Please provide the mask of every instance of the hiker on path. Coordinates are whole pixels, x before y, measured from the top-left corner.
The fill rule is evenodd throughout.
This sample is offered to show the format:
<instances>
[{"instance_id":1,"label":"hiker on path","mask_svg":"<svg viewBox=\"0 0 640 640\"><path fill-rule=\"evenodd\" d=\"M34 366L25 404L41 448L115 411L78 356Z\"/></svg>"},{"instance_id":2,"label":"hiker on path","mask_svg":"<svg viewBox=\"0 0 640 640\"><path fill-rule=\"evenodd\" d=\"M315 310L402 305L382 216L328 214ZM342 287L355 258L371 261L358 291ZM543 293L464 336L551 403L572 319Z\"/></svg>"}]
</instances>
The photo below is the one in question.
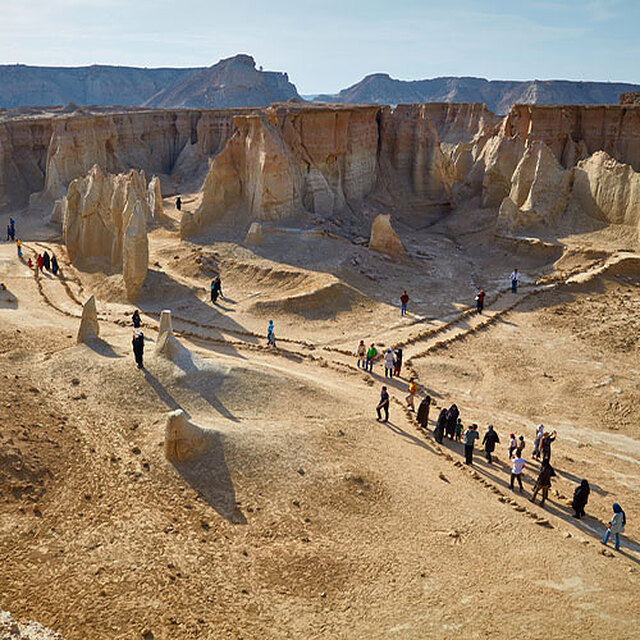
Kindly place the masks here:
<instances>
[{"instance_id":1,"label":"hiker on path","mask_svg":"<svg viewBox=\"0 0 640 640\"><path fill-rule=\"evenodd\" d=\"M513 458L513 454L514 452L517 448L517 441L514 433L510 433L510 438L508 452L508 456L510 460Z\"/></svg>"},{"instance_id":2,"label":"hiker on path","mask_svg":"<svg viewBox=\"0 0 640 640\"><path fill-rule=\"evenodd\" d=\"M531 456L539 460L541 455L540 448L541 443L544 433L544 426L541 424L536 427L536 433L534 441L534 449Z\"/></svg>"},{"instance_id":3,"label":"hiker on path","mask_svg":"<svg viewBox=\"0 0 640 640\"><path fill-rule=\"evenodd\" d=\"M372 343L367 351L366 364L365 368L372 374L373 363L375 358L378 354L377 350L374 344Z\"/></svg>"},{"instance_id":4,"label":"hiker on path","mask_svg":"<svg viewBox=\"0 0 640 640\"><path fill-rule=\"evenodd\" d=\"M461 439L463 430L463 425L460 418L458 418L456 426L455 435L455 441L460 443Z\"/></svg>"},{"instance_id":5,"label":"hiker on path","mask_svg":"<svg viewBox=\"0 0 640 640\"><path fill-rule=\"evenodd\" d=\"M479 436L477 429L478 428L476 424L472 424L465 432L464 437L465 459L465 464L470 465L473 463L473 457L474 445L475 441Z\"/></svg>"},{"instance_id":6,"label":"hiker on path","mask_svg":"<svg viewBox=\"0 0 640 640\"><path fill-rule=\"evenodd\" d=\"M456 404L452 404L448 411L447 417L446 432L450 440L453 440L455 437L455 432L458 418L460 413L458 409Z\"/></svg>"},{"instance_id":7,"label":"hiker on path","mask_svg":"<svg viewBox=\"0 0 640 640\"><path fill-rule=\"evenodd\" d=\"M476 309L479 314L482 314L484 307L485 292L482 288L476 296Z\"/></svg>"},{"instance_id":8,"label":"hiker on path","mask_svg":"<svg viewBox=\"0 0 640 640\"><path fill-rule=\"evenodd\" d=\"M517 292L518 287L520 279L520 277L517 267L511 274L510 278L511 280L511 289L512 293L516 294Z\"/></svg>"},{"instance_id":9,"label":"hiker on path","mask_svg":"<svg viewBox=\"0 0 640 640\"><path fill-rule=\"evenodd\" d=\"M623 533L626 523L626 514L618 503L614 503L612 506L614 514L610 521L607 529L601 542L602 544L606 545L612 532L614 535L615 550L618 551L620 547L620 533Z\"/></svg>"},{"instance_id":10,"label":"hiker on path","mask_svg":"<svg viewBox=\"0 0 640 640\"><path fill-rule=\"evenodd\" d=\"M526 444L523 434L518 437L517 449L521 452L523 452L525 448Z\"/></svg>"},{"instance_id":11,"label":"hiker on path","mask_svg":"<svg viewBox=\"0 0 640 640\"><path fill-rule=\"evenodd\" d=\"M12 240L12 236L11 227L10 225L7 225L7 241L11 241Z\"/></svg>"},{"instance_id":12,"label":"hiker on path","mask_svg":"<svg viewBox=\"0 0 640 640\"><path fill-rule=\"evenodd\" d=\"M388 347L384 355L384 362L385 378L393 378L394 362L394 357L392 349Z\"/></svg>"},{"instance_id":13,"label":"hiker on path","mask_svg":"<svg viewBox=\"0 0 640 640\"><path fill-rule=\"evenodd\" d=\"M268 346L276 347L275 330L273 320L270 320L268 326L267 332L267 336Z\"/></svg>"},{"instance_id":14,"label":"hiker on path","mask_svg":"<svg viewBox=\"0 0 640 640\"><path fill-rule=\"evenodd\" d=\"M573 516L578 519L586 515L584 510L589 498L590 488L588 481L584 478L580 485L575 489L572 503L572 507L575 512Z\"/></svg>"},{"instance_id":15,"label":"hiker on path","mask_svg":"<svg viewBox=\"0 0 640 640\"><path fill-rule=\"evenodd\" d=\"M407 308L409 300L409 297L406 291L404 289L403 293L400 298L401 304L401 316L403 316L407 315Z\"/></svg>"},{"instance_id":16,"label":"hiker on path","mask_svg":"<svg viewBox=\"0 0 640 640\"><path fill-rule=\"evenodd\" d=\"M22 250L22 244L20 240L16 240L17 255L19 259L23 257Z\"/></svg>"},{"instance_id":17,"label":"hiker on path","mask_svg":"<svg viewBox=\"0 0 640 640\"><path fill-rule=\"evenodd\" d=\"M180 196L177 196L176 201L176 207L177 211L181 211L182 202Z\"/></svg>"},{"instance_id":18,"label":"hiker on path","mask_svg":"<svg viewBox=\"0 0 640 640\"><path fill-rule=\"evenodd\" d=\"M47 251L46 250L43 254L43 266L48 272L50 269L50 257Z\"/></svg>"},{"instance_id":19,"label":"hiker on path","mask_svg":"<svg viewBox=\"0 0 640 640\"><path fill-rule=\"evenodd\" d=\"M399 347L395 349L394 354L395 358L394 363L394 376L399 377L401 373L403 358L403 349Z\"/></svg>"},{"instance_id":20,"label":"hiker on path","mask_svg":"<svg viewBox=\"0 0 640 640\"><path fill-rule=\"evenodd\" d=\"M10 217L9 222L9 224L7 230L7 240L14 241L15 239L15 221L14 219Z\"/></svg>"},{"instance_id":21,"label":"hiker on path","mask_svg":"<svg viewBox=\"0 0 640 640\"><path fill-rule=\"evenodd\" d=\"M540 505L543 506L548 496L548 493L551 486L551 478L557 475L547 459L543 459L540 472L533 489L533 493L530 499L531 502L535 502L536 495L540 490L542 495Z\"/></svg>"},{"instance_id":22,"label":"hiker on path","mask_svg":"<svg viewBox=\"0 0 640 640\"><path fill-rule=\"evenodd\" d=\"M551 453L551 443L555 441L557 434L555 430L551 433L544 433L543 437L541 441L541 449L543 461L545 460L550 461Z\"/></svg>"},{"instance_id":23,"label":"hiker on path","mask_svg":"<svg viewBox=\"0 0 640 640\"><path fill-rule=\"evenodd\" d=\"M485 455L488 463L492 465L492 454L495 449L496 444L499 444L500 440L498 435L495 431L493 425L488 425L487 430L483 438L482 443L485 449Z\"/></svg>"},{"instance_id":24,"label":"hiker on path","mask_svg":"<svg viewBox=\"0 0 640 640\"><path fill-rule=\"evenodd\" d=\"M436 441L440 444L442 444L447 420L448 410L445 408L443 408L440 413L436 422L436 426L434 430L434 437Z\"/></svg>"},{"instance_id":25,"label":"hiker on path","mask_svg":"<svg viewBox=\"0 0 640 640\"><path fill-rule=\"evenodd\" d=\"M389 418L389 406L390 400L388 392L386 386L382 386L380 398L380 401L376 408L378 418L376 419L379 421L388 422ZM382 411L385 415L384 420L382 420Z\"/></svg>"},{"instance_id":26,"label":"hiker on path","mask_svg":"<svg viewBox=\"0 0 640 640\"><path fill-rule=\"evenodd\" d=\"M411 411L415 411L414 400L417 394L418 389L417 384L414 377L410 377L410 382L408 388L408 394L405 399Z\"/></svg>"},{"instance_id":27,"label":"hiker on path","mask_svg":"<svg viewBox=\"0 0 640 640\"><path fill-rule=\"evenodd\" d=\"M361 340L357 348L356 354L357 356L357 367L364 369L366 366L366 357L367 349L363 339Z\"/></svg>"},{"instance_id":28,"label":"hiker on path","mask_svg":"<svg viewBox=\"0 0 640 640\"><path fill-rule=\"evenodd\" d=\"M51 271L56 277L59 270L59 267L57 259L55 255L56 254L52 254L51 259Z\"/></svg>"},{"instance_id":29,"label":"hiker on path","mask_svg":"<svg viewBox=\"0 0 640 640\"><path fill-rule=\"evenodd\" d=\"M141 327L141 318L138 310L137 309L133 312L132 316L132 320L133 326L137 329Z\"/></svg>"},{"instance_id":30,"label":"hiker on path","mask_svg":"<svg viewBox=\"0 0 640 640\"><path fill-rule=\"evenodd\" d=\"M417 415L417 420L419 425L423 428L428 428L428 421L431 402L431 398L428 394L421 402L418 408Z\"/></svg>"},{"instance_id":31,"label":"hiker on path","mask_svg":"<svg viewBox=\"0 0 640 640\"><path fill-rule=\"evenodd\" d=\"M518 481L520 494L523 492L522 475L523 470L527 462L522 458L522 453L520 449L517 449L513 462L510 480L510 487L513 492L514 488L514 480Z\"/></svg>"},{"instance_id":32,"label":"hiker on path","mask_svg":"<svg viewBox=\"0 0 640 640\"><path fill-rule=\"evenodd\" d=\"M44 259L42 255L38 254L37 255L36 261L39 272L43 272L44 264Z\"/></svg>"},{"instance_id":33,"label":"hiker on path","mask_svg":"<svg viewBox=\"0 0 640 640\"><path fill-rule=\"evenodd\" d=\"M144 368L143 363L144 339L143 333L139 330L135 329L132 341L133 351L135 360L139 369Z\"/></svg>"},{"instance_id":34,"label":"hiker on path","mask_svg":"<svg viewBox=\"0 0 640 640\"><path fill-rule=\"evenodd\" d=\"M223 295L221 289L221 280L218 274L211 282L210 288L211 290L211 302L214 303L217 301L218 297Z\"/></svg>"},{"instance_id":35,"label":"hiker on path","mask_svg":"<svg viewBox=\"0 0 640 640\"><path fill-rule=\"evenodd\" d=\"M29 257L27 262L29 269L32 269L33 267L32 259Z\"/></svg>"}]
</instances>

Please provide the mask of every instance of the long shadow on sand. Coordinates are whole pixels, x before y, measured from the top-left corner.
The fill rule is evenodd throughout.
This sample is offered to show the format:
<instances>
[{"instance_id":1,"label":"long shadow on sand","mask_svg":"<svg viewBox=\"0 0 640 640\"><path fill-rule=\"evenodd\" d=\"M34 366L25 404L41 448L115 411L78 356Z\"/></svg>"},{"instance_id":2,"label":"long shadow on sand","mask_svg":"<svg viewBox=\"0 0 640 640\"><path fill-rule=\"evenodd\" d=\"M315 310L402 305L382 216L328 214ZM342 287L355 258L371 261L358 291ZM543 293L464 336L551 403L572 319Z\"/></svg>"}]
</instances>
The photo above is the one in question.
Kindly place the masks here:
<instances>
[{"instance_id":1,"label":"long shadow on sand","mask_svg":"<svg viewBox=\"0 0 640 640\"><path fill-rule=\"evenodd\" d=\"M85 344L92 350L99 355L104 357L113 358L121 358L125 356L118 354L108 343L99 337L95 337L85 341Z\"/></svg>"},{"instance_id":2,"label":"long shadow on sand","mask_svg":"<svg viewBox=\"0 0 640 640\"><path fill-rule=\"evenodd\" d=\"M247 519L237 506L235 490L225 458L222 437L217 431L206 431L208 443L204 452L194 460L173 463L174 467L186 482L220 515L233 524L247 524Z\"/></svg>"}]
</instances>

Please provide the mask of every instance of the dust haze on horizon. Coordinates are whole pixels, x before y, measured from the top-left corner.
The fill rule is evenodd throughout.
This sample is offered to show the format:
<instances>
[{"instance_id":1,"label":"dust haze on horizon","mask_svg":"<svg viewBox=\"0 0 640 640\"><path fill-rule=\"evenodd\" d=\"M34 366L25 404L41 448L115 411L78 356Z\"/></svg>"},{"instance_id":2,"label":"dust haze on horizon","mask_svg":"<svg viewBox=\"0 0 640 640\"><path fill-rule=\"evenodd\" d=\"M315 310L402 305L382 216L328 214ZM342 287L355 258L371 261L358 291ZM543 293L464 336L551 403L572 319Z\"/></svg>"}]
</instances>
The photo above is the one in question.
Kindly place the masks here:
<instances>
[{"instance_id":1,"label":"dust haze on horizon","mask_svg":"<svg viewBox=\"0 0 640 640\"><path fill-rule=\"evenodd\" d=\"M51 66L79 66L95 64L148 67L204 67L241 52L250 54L267 70L286 71L301 94L334 93L373 73L387 73L395 78L409 80L443 76L475 76L501 80L564 79L639 83L640 77L635 63L640 56L640 44L633 32L640 21L640 4L630 0L545 0L516 3L505 0L460 0L453 9L432 1L405 0L390 6L387 2L354 0L345 5L334 0L303 7L292 0L276 0L267 7L257 2L240 5L192 0L182 3L178 13L174 3L142 0L133 4L118 0L34 0L27 5L2 1L2 22L0 26L0 63Z\"/></svg>"}]
</instances>

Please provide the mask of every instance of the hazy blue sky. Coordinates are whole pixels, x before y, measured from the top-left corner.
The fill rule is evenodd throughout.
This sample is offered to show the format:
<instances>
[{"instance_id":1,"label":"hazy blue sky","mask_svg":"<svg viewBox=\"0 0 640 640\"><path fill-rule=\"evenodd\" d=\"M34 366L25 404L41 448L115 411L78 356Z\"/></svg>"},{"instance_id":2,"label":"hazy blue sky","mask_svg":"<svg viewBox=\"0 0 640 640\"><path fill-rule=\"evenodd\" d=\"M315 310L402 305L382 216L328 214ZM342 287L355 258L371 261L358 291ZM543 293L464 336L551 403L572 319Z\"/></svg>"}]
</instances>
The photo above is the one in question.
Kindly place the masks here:
<instances>
[{"instance_id":1,"label":"hazy blue sky","mask_svg":"<svg viewBox=\"0 0 640 640\"><path fill-rule=\"evenodd\" d=\"M640 82L640 0L443 0L319 0L266 0L260 1L170 0L0 0L0 62L68 66L98 63L140 66L207 66L239 52L251 54L265 69L286 71L301 93L333 92L354 83L371 72L385 72L400 79L415 79L447 75L469 75L500 79L582 79Z\"/></svg>"}]
</instances>

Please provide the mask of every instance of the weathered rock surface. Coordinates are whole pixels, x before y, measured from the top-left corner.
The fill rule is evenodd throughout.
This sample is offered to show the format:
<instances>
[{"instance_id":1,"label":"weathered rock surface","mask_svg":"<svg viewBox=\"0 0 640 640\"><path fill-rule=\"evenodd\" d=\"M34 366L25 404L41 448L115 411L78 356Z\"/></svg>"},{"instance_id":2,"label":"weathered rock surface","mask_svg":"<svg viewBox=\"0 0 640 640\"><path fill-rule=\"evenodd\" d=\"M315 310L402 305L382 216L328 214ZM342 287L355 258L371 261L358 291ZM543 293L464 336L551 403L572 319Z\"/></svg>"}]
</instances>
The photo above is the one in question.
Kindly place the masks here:
<instances>
[{"instance_id":1,"label":"weathered rock surface","mask_svg":"<svg viewBox=\"0 0 640 640\"><path fill-rule=\"evenodd\" d=\"M374 220L372 224L369 246L371 250L377 251L397 258L401 258L405 256L405 252L404 247L399 237L391 225L391 215L380 214Z\"/></svg>"},{"instance_id":2,"label":"weathered rock surface","mask_svg":"<svg viewBox=\"0 0 640 640\"><path fill-rule=\"evenodd\" d=\"M252 222L249 228L245 237L245 244L252 245L257 245L262 243L263 237L263 232L262 225L257 222Z\"/></svg>"},{"instance_id":3,"label":"weathered rock surface","mask_svg":"<svg viewBox=\"0 0 640 640\"><path fill-rule=\"evenodd\" d=\"M173 329L172 324L172 316L170 310L164 310L161 312L158 331L158 335L161 336L165 331Z\"/></svg>"},{"instance_id":4,"label":"weathered rock surface","mask_svg":"<svg viewBox=\"0 0 640 640\"><path fill-rule=\"evenodd\" d=\"M173 362L184 349L183 347L173 333L173 329L169 328L159 334L156 344L155 351L157 355L161 355Z\"/></svg>"},{"instance_id":5,"label":"weathered rock surface","mask_svg":"<svg viewBox=\"0 0 640 640\"><path fill-rule=\"evenodd\" d=\"M162 198L161 184L158 176L153 176L148 185L148 190L147 199L151 216L155 219L162 217L164 213Z\"/></svg>"},{"instance_id":6,"label":"weathered rock surface","mask_svg":"<svg viewBox=\"0 0 640 640\"><path fill-rule=\"evenodd\" d=\"M84 304L83 307L80 325L77 337L77 342L82 343L97 337L99 334L99 328L95 298L92 294Z\"/></svg>"},{"instance_id":7,"label":"weathered rock surface","mask_svg":"<svg viewBox=\"0 0 640 640\"><path fill-rule=\"evenodd\" d=\"M124 216L128 218L124 233L122 254L122 271L127 297L131 300L135 299L145 281L148 269L149 253L146 223L148 212L143 201L136 200L132 206L129 200L125 209ZM130 214L126 208L133 208Z\"/></svg>"},{"instance_id":8,"label":"weathered rock surface","mask_svg":"<svg viewBox=\"0 0 640 640\"><path fill-rule=\"evenodd\" d=\"M165 438L164 445L166 459L173 463L179 463L188 461L197 457L206 451L209 440L204 429L188 421L183 411L179 409L168 413L165 429Z\"/></svg>"},{"instance_id":9,"label":"weathered rock surface","mask_svg":"<svg viewBox=\"0 0 640 640\"><path fill-rule=\"evenodd\" d=\"M64 640L62 635L47 628L34 621L20 622L16 621L8 611L3 611L0 607L0 638L8 640Z\"/></svg>"}]
</instances>

